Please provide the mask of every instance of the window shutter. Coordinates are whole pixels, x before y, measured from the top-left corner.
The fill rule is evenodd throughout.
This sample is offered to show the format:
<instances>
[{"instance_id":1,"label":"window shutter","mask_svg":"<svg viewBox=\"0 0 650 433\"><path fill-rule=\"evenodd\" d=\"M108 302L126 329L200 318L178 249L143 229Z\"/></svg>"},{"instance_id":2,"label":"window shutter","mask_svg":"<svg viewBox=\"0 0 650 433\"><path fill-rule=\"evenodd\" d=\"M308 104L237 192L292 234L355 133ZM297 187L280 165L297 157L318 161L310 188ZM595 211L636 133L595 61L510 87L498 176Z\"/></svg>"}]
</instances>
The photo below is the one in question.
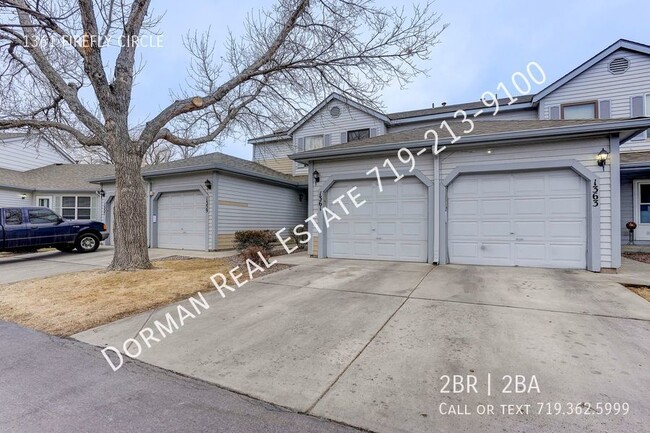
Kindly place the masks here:
<instances>
[{"instance_id":1,"label":"window shutter","mask_svg":"<svg viewBox=\"0 0 650 433\"><path fill-rule=\"evenodd\" d=\"M643 96L635 96L631 98L631 108L630 110L632 118L643 117L644 115L644 100ZM644 132L631 139L636 141L640 140L645 140L647 131Z\"/></svg>"},{"instance_id":2,"label":"window shutter","mask_svg":"<svg viewBox=\"0 0 650 433\"><path fill-rule=\"evenodd\" d=\"M607 119L611 118L611 101L609 100L603 100L599 101L599 118L602 119Z\"/></svg>"},{"instance_id":3,"label":"window shutter","mask_svg":"<svg viewBox=\"0 0 650 433\"><path fill-rule=\"evenodd\" d=\"M631 98L631 117L634 118L639 117L643 117L644 115L643 98L642 96L635 96Z\"/></svg>"},{"instance_id":4,"label":"window shutter","mask_svg":"<svg viewBox=\"0 0 650 433\"><path fill-rule=\"evenodd\" d=\"M342 132L341 134L341 138L340 142L343 143L347 143L347 132Z\"/></svg>"},{"instance_id":5,"label":"window shutter","mask_svg":"<svg viewBox=\"0 0 650 433\"><path fill-rule=\"evenodd\" d=\"M377 136L377 128L370 128L370 137L374 137Z\"/></svg>"},{"instance_id":6,"label":"window shutter","mask_svg":"<svg viewBox=\"0 0 650 433\"><path fill-rule=\"evenodd\" d=\"M550 108L549 106L550 116L550 120L559 120L560 118L560 107L558 106L551 106Z\"/></svg>"},{"instance_id":7,"label":"window shutter","mask_svg":"<svg viewBox=\"0 0 650 433\"><path fill-rule=\"evenodd\" d=\"M323 137L323 147L327 147L330 146L331 142L331 135L329 134L325 134Z\"/></svg>"},{"instance_id":8,"label":"window shutter","mask_svg":"<svg viewBox=\"0 0 650 433\"><path fill-rule=\"evenodd\" d=\"M297 141L298 152L301 152L305 150L305 141L304 137L300 137L302 138L298 138Z\"/></svg>"}]
</instances>

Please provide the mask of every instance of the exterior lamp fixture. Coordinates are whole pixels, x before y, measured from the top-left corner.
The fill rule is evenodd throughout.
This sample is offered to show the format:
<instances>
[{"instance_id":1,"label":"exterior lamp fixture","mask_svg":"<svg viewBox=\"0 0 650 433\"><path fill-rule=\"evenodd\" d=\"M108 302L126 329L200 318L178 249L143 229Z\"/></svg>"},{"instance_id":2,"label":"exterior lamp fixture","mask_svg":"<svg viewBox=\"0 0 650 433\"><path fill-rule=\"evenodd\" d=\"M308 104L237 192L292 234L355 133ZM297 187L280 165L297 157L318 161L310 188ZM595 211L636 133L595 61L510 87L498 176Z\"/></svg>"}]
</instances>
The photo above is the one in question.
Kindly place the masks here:
<instances>
[{"instance_id":1,"label":"exterior lamp fixture","mask_svg":"<svg viewBox=\"0 0 650 433\"><path fill-rule=\"evenodd\" d=\"M604 172L605 168L606 162L609 154L603 147L602 149L597 155L597 162L600 167L602 167L602 168Z\"/></svg>"},{"instance_id":2,"label":"exterior lamp fixture","mask_svg":"<svg viewBox=\"0 0 650 433\"><path fill-rule=\"evenodd\" d=\"M106 194L104 190L102 189L104 188L101 189L96 193L103 198L104 198Z\"/></svg>"},{"instance_id":3,"label":"exterior lamp fixture","mask_svg":"<svg viewBox=\"0 0 650 433\"><path fill-rule=\"evenodd\" d=\"M315 184L318 184L320 180L320 174L316 169L312 174L314 181Z\"/></svg>"},{"instance_id":4,"label":"exterior lamp fixture","mask_svg":"<svg viewBox=\"0 0 650 433\"><path fill-rule=\"evenodd\" d=\"M211 190L212 188L212 182L210 180L206 180L204 183L207 190Z\"/></svg>"},{"instance_id":5,"label":"exterior lamp fixture","mask_svg":"<svg viewBox=\"0 0 650 433\"><path fill-rule=\"evenodd\" d=\"M21 199L24 200L27 198L27 195L24 193L21 194Z\"/></svg>"}]
</instances>

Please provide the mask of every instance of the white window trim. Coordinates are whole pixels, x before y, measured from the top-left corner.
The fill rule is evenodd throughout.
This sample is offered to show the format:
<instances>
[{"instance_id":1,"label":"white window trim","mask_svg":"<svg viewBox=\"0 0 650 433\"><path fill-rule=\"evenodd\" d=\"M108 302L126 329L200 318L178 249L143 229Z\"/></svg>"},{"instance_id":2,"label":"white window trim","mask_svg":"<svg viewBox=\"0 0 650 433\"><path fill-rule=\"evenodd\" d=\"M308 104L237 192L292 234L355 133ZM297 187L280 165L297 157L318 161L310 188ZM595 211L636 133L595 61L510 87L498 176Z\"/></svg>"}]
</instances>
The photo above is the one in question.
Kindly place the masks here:
<instances>
[{"instance_id":1,"label":"white window trim","mask_svg":"<svg viewBox=\"0 0 650 433\"><path fill-rule=\"evenodd\" d=\"M53 200L53 196L37 196L36 199L36 205L39 206L39 200L44 199L48 199L50 204L48 207L49 209L53 210L54 201Z\"/></svg>"},{"instance_id":2,"label":"white window trim","mask_svg":"<svg viewBox=\"0 0 650 433\"><path fill-rule=\"evenodd\" d=\"M72 209L72 207L66 206L63 205L63 197L75 197L75 207L74 205L75 213L75 220L79 219L79 209L90 209L90 215L88 220L92 220L92 209L93 211L92 202L92 195L61 195L61 216L63 216L63 209ZM90 199L90 207L78 207L78 201L79 197L88 198Z\"/></svg>"},{"instance_id":3,"label":"white window trim","mask_svg":"<svg viewBox=\"0 0 650 433\"><path fill-rule=\"evenodd\" d=\"M649 223L642 224L640 216L640 185L650 185L650 180L635 180L633 184L633 195L634 217L634 221L636 222L638 227L642 226L646 227L650 227ZM635 234L635 240L650 240L650 237L639 236L637 231Z\"/></svg>"}]
</instances>

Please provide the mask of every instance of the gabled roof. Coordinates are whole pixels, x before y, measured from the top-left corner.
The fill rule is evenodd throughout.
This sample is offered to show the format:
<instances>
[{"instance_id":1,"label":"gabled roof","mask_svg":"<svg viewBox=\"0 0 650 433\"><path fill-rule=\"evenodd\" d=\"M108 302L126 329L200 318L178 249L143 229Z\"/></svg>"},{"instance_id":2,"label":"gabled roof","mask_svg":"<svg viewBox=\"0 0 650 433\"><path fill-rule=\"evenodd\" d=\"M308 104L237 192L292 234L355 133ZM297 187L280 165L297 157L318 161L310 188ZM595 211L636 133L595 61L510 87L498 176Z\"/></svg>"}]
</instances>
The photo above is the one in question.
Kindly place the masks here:
<instances>
[{"instance_id":1,"label":"gabled roof","mask_svg":"<svg viewBox=\"0 0 650 433\"><path fill-rule=\"evenodd\" d=\"M476 121L474 130L469 134L464 136L455 144L451 144L452 137L446 128L437 130L439 137L439 149L443 146L457 147L465 144L484 145L503 143L521 143L527 140L543 141L565 137L596 136L621 132L621 140L624 141L644 130L650 128L650 118L635 119L557 120L512 120ZM367 139L355 141L289 155L291 159L303 162L318 159L396 150L402 147L420 147L430 149L433 143L431 138L424 140L424 134L432 128L428 126L386 134ZM467 126L459 122L448 122L452 131L461 131Z\"/></svg>"},{"instance_id":2,"label":"gabled roof","mask_svg":"<svg viewBox=\"0 0 650 433\"><path fill-rule=\"evenodd\" d=\"M650 46L629 40L620 39L576 68L571 71L535 95L532 102L535 103L573 79L588 69L618 50L623 49L648 55L650 55Z\"/></svg>"},{"instance_id":3,"label":"gabled roof","mask_svg":"<svg viewBox=\"0 0 650 433\"><path fill-rule=\"evenodd\" d=\"M54 143L43 136L38 136L42 139L58 153L64 158L74 165L77 161L69 154L59 146ZM8 133L0 133L0 141L5 140L10 140L20 138L27 138L28 134L23 132L19 132L15 133L10 132Z\"/></svg>"},{"instance_id":4,"label":"gabled roof","mask_svg":"<svg viewBox=\"0 0 650 433\"><path fill-rule=\"evenodd\" d=\"M371 108L361 104L351 99L345 97L337 93L332 93L289 129L287 130L286 134L291 135L292 134L326 105L333 100L337 100L344 104L349 105L359 110L377 118L385 123L389 123L390 119L384 114Z\"/></svg>"}]
</instances>

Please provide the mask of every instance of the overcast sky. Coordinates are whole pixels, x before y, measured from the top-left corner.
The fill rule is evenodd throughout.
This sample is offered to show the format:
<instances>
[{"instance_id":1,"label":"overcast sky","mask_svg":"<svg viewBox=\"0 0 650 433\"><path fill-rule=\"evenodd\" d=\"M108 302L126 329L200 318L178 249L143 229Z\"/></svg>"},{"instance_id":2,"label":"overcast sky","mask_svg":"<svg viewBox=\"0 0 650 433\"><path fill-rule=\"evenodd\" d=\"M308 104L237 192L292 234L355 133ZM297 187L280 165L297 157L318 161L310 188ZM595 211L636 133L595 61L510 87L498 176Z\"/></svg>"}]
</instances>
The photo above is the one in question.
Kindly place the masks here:
<instances>
[{"instance_id":1,"label":"overcast sky","mask_svg":"<svg viewBox=\"0 0 650 433\"><path fill-rule=\"evenodd\" d=\"M524 71L528 62L537 61L547 71L547 85L622 37L650 45L650 3L646 0L580 0L546 0L537 2L508 0L486 1L438 0L436 8L450 26L442 35L427 65L429 76L423 76L403 90L396 85L385 90L381 103L387 112L426 108L444 101L451 104L478 100L485 90L494 91L499 82L509 80L513 72ZM134 114L138 117L153 115L169 102L168 92L183 85L188 58L180 39L189 30L205 31L210 27L215 40L224 40L228 27L236 34L240 32L244 18L249 11L273 4L272 0L164 0L152 2L156 11L167 13L161 25L163 48L142 49L146 67L138 77L134 95ZM220 151L247 159L251 158L251 146L244 142L229 142ZM416 1L380 0L398 6ZM537 91L546 86L538 86L532 90Z\"/></svg>"}]
</instances>

